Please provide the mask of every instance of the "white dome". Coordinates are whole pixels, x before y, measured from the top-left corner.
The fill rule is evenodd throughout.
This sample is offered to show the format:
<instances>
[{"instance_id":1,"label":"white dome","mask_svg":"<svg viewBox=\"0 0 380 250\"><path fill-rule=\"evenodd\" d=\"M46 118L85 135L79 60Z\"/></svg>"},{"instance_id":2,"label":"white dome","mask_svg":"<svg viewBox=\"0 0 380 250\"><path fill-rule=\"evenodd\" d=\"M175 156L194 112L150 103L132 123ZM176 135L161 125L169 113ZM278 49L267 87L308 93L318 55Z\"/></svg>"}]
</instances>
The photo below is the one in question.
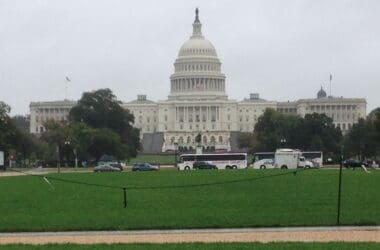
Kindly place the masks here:
<instances>
[{"instance_id":1,"label":"white dome","mask_svg":"<svg viewBox=\"0 0 380 250\"><path fill-rule=\"evenodd\" d=\"M199 55L206 56L211 56L216 57L217 55L216 51L214 47L211 42L207 40L202 37L192 37L184 43L181 47L179 52L178 57L187 56L195 56Z\"/></svg>"},{"instance_id":2,"label":"white dome","mask_svg":"<svg viewBox=\"0 0 380 250\"><path fill-rule=\"evenodd\" d=\"M199 20L198 9L196 9L196 15L193 24L193 32L191 36L181 47L179 51L178 56L174 64L174 73L170 76L171 84L171 91L168 99L179 99L183 100L200 99L210 100L219 99L227 99L227 96L225 92L225 76L221 71L221 63L218 58L215 48L210 41L209 41L203 37L201 29L202 25Z\"/></svg>"}]
</instances>

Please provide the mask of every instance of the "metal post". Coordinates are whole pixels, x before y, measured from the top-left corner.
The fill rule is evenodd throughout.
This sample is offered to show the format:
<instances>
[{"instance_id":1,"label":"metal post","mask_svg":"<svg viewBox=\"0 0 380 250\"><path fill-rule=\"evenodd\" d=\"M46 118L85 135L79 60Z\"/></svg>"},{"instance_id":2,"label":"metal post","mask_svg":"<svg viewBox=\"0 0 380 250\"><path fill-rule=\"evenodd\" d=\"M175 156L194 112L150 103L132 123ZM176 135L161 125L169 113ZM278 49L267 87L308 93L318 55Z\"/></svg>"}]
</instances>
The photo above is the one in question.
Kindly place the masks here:
<instances>
[{"instance_id":1,"label":"metal post","mask_svg":"<svg viewBox=\"0 0 380 250\"><path fill-rule=\"evenodd\" d=\"M178 147L178 143L174 143L174 157L175 163L174 164L175 168L179 167L177 165L177 155Z\"/></svg>"},{"instance_id":2,"label":"metal post","mask_svg":"<svg viewBox=\"0 0 380 250\"><path fill-rule=\"evenodd\" d=\"M341 194L342 176L343 158L343 148L342 146L341 151L340 163L339 178L338 195L338 199L337 216L337 225L340 225L340 218L341 200Z\"/></svg>"},{"instance_id":3,"label":"metal post","mask_svg":"<svg viewBox=\"0 0 380 250\"><path fill-rule=\"evenodd\" d=\"M127 206L126 190L125 186L123 189L124 199L124 208L128 207Z\"/></svg>"},{"instance_id":4,"label":"metal post","mask_svg":"<svg viewBox=\"0 0 380 250\"><path fill-rule=\"evenodd\" d=\"M57 168L59 174L60 172L60 148L58 144L57 146Z\"/></svg>"},{"instance_id":5,"label":"metal post","mask_svg":"<svg viewBox=\"0 0 380 250\"><path fill-rule=\"evenodd\" d=\"M74 149L75 161L75 169L77 169L78 165L77 151L78 150Z\"/></svg>"}]
</instances>

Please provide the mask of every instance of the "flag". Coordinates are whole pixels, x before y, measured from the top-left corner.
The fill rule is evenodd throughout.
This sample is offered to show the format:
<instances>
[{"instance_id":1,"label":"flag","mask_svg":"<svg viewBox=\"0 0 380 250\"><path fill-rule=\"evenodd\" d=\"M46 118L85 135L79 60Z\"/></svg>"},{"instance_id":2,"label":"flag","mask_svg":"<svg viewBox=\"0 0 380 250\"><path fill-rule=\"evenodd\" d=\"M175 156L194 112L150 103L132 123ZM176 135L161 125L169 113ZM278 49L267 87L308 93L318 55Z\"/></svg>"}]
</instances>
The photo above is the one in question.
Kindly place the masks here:
<instances>
[{"instance_id":1,"label":"flag","mask_svg":"<svg viewBox=\"0 0 380 250\"><path fill-rule=\"evenodd\" d=\"M332 74L330 74L330 81L332 81Z\"/></svg>"},{"instance_id":2,"label":"flag","mask_svg":"<svg viewBox=\"0 0 380 250\"><path fill-rule=\"evenodd\" d=\"M70 77L65 76L67 77L65 77L67 82L71 82L72 81L68 78Z\"/></svg>"}]
</instances>

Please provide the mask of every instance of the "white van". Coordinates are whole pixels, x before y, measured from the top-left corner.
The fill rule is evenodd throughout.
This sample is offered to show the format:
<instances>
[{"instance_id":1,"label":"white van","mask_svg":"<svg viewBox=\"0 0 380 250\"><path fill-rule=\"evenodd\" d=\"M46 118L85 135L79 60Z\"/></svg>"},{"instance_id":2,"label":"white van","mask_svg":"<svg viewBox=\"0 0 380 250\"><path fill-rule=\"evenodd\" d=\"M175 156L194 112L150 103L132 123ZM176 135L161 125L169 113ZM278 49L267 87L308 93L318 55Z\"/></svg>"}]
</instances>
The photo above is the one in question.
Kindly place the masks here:
<instances>
[{"instance_id":1,"label":"white van","mask_svg":"<svg viewBox=\"0 0 380 250\"><path fill-rule=\"evenodd\" d=\"M274 163L275 168L287 169L306 168L311 168L313 167L313 163L309 161L305 160L305 157L303 157L301 151L297 150L289 149L277 149L275 153L275 165Z\"/></svg>"}]
</instances>

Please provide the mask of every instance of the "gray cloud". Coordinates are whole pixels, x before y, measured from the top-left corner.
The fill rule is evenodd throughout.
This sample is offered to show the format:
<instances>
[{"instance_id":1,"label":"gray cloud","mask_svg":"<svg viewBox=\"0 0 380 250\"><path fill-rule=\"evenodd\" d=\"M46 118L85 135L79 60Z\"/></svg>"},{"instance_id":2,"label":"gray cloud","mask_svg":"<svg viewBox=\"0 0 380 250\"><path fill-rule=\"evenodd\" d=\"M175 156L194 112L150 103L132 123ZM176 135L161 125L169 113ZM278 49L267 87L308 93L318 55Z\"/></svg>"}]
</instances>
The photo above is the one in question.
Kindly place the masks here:
<instances>
[{"instance_id":1,"label":"gray cloud","mask_svg":"<svg viewBox=\"0 0 380 250\"><path fill-rule=\"evenodd\" d=\"M314 96L321 85L328 91L329 73L333 73L333 95L351 97L366 97L368 102L368 111L380 105L379 91L380 87L379 67L380 63L380 33L377 28L380 21L380 1L375 0L369 1L295 1L168 1L102 1L68 0L62 1L0 0L0 99L11 105L13 114L26 114L30 101L42 101L64 99L65 75L70 76L69 99L79 99L82 92L104 87L110 87L122 101L134 100L138 93L146 93L151 100L165 100L169 92L169 77L173 70L173 63L182 44L190 36L195 7L199 6L204 35L214 44L222 63L222 69L227 77L227 91L231 99L242 99L250 92L259 92L263 98L274 100L292 100Z\"/></svg>"}]
</instances>

